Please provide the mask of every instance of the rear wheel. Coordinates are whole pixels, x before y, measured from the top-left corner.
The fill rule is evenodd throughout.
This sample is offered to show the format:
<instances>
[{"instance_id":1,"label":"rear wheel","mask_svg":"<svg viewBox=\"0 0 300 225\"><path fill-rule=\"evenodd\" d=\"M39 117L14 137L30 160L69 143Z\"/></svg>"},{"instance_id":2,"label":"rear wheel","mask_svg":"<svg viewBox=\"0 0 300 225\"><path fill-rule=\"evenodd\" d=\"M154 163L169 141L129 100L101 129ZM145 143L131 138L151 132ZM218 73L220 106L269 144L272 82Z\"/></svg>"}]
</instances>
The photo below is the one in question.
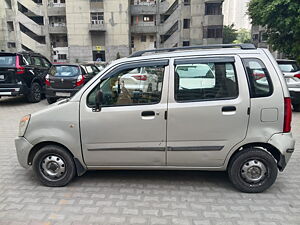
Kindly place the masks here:
<instances>
[{"instance_id":1,"label":"rear wheel","mask_svg":"<svg viewBox=\"0 0 300 225\"><path fill-rule=\"evenodd\" d=\"M228 169L229 178L234 186L236 188L243 192L252 193L257 193L262 192L269 188L276 180L278 171L277 167L276 162L272 155L265 151L260 149L254 148L249 148L241 151L234 155L230 162Z\"/></svg>"},{"instance_id":2,"label":"rear wheel","mask_svg":"<svg viewBox=\"0 0 300 225\"><path fill-rule=\"evenodd\" d=\"M56 102L58 100L55 98L47 98L47 100L48 104L52 104Z\"/></svg>"},{"instance_id":3,"label":"rear wheel","mask_svg":"<svg viewBox=\"0 0 300 225\"><path fill-rule=\"evenodd\" d=\"M293 104L293 107L294 111L299 112L300 112L300 104Z\"/></svg>"},{"instance_id":4,"label":"rear wheel","mask_svg":"<svg viewBox=\"0 0 300 225\"><path fill-rule=\"evenodd\" d=\"M40 84L36 82L35 82L33 83L32 83L31 87L30 87L28 95L27 96L26 95L28 102L33 103L35 103L40 102L42 97L41 88Z\"/></svg>"},{"instance_id":5,"label":"rear wheel","mask_svg":"<svg viewBox=\"0 0 300 225\"><path fill-rule=\"evenodd\" d=\"M56 187L64 186L68 184L72 180L75 175L75 166L73 158L64 148L59 146L54 145L50 145L42 148L38 151L33 160L33 168L36 175L43 184L47 186Z\"/></svg>"}]
</instances>

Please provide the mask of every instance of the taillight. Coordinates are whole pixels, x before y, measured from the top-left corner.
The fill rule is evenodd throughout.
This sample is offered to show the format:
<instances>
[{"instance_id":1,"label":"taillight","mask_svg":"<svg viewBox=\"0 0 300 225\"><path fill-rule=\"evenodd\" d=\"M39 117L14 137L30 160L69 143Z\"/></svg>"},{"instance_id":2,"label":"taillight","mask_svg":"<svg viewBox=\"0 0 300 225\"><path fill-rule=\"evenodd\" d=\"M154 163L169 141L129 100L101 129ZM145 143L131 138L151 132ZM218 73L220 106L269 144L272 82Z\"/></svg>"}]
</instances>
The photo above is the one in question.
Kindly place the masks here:
<instances>
[{"instance_id":1,"label":"taillight","mask_svg":"<svg viewBox=\"0 0 300 225\"><path fill-rule=\"evenodd\" d=\"M49 80L50 76L48 73L45 78L45 83L47 86L51 86L50 79Z\"/></svg>"},{"instance_id":2,"label":"taillight","mask_svg":"<svg viewBox=\"0 0 300 225\"><path fill-rule=\"evenodd\" d=\"M145 75L134 75L131 77L133 77L137 80L146 81L147 80L147 76Z\"/></svg>"},{"instance_id":3,"label":"taillight","mask_svg":"<svg viewBox=\"0 0 300 225\"><path fill-rule=\"evenodd\" d=\"M300 79L300 74L296 74L296 75L293 76Z\"/></svg>"},{"instance_id":4,"label":"taillight","mask_svg":"<svg viewBox=\"0 0 300 225\"><path fill-rule=\"evenodd\" d=\"M25 72L25 68L21 66L20 65L20 58L18 57L21 57L17 55L16 58L16 73L19 74L24 74Z\"/></svg>"},{"instance_id":5,"label":"taillight","mask_svg":"<svg viewBox=\"0 0 300 225\"><path fill-rule=\"evenodd\" d=\"M286 133L291 131L291 127L292 113L291 102L291 98L284 98L284 121L283 132Z\"/></svg>"},{"instance_id":6,"label":"taillight","mask_svg":"<svg viewBox=\"0 0 300 225\"><path fill-rule=\"evenodd\" d=\"M75 84L77 86L79 86L83 84L84 82L84 76L83 75L79 75Z\"/></svg>"}]
</instances>

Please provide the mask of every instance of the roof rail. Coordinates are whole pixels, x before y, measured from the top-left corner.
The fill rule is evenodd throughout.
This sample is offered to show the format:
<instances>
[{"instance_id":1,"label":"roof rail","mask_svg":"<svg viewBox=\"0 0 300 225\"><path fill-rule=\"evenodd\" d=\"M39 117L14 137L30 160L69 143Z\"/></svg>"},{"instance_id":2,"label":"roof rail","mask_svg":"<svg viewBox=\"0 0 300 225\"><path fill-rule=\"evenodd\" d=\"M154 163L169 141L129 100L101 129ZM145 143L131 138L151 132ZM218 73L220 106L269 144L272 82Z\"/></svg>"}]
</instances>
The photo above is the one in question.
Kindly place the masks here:
<instances>
[{"instance_id":1,"label":"roof rail","mask_svg":"<svg viewBox=\"0 0 300 225\"><path fill-rule=\"evenodd\" d=\"M168 48L156 49L148 50L138 51L130 55L129 57L136 57L141 56L146 53L153 52L168 52L180 50L184 50L203 49L207 49L220 48L224 48L239 47L244 50L255 49L257 48L252 44L250 43L245 43L243 44L223 44L207 45L189 46L182 47Z\"/></svg>"}]
</instances>

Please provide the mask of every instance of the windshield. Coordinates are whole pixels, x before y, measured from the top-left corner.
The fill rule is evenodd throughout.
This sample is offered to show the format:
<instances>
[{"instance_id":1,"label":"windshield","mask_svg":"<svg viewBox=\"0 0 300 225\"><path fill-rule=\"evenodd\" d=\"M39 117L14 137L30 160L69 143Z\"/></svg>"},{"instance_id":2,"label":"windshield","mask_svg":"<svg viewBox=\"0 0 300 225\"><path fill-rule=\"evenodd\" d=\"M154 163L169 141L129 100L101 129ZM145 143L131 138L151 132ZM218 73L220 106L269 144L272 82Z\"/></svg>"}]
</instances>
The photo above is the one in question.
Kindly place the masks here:
<instances>
[{"instance_id":1,"label":"windshield","mask_svg":"<svg viewBox=\"0 0 300 225\"><path fill-rule=\"evenodd\" d=\"M79 67L77 66L67 66L58 65L54 66L50 69L49 74L53 76L65 77L69 77L78 76L80 73Z\"/></svg>"},{"instance_id":2,"label":"windshield","mask_svg":"<svg viewBox=\"0 0 300 225\"><path fill-rule=\"evenodd\" d=\"M290 63L279 63L279 66L282 72L295 72L300 70L299 64L298 66L297 63L292 62Z\"/></svg>"},{"instance_id":3,"label":"windshield","mask_svg":"<svg viewBox=\"0 0 300 225\"><path fill-rule=\"evenodd\" d=\"M0 67L15 67L15 56L0 56Z\"/></svg>"}]
</instances>

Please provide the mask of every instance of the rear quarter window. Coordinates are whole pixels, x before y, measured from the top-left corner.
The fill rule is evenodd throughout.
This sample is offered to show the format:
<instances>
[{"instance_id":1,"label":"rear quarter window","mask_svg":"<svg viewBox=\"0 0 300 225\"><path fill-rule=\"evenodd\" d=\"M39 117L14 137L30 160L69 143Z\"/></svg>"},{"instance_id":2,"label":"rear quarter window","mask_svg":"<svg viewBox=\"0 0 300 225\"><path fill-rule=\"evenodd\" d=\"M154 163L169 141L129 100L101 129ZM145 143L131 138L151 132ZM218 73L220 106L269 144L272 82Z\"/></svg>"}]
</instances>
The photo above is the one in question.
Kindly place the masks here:
<instances>
[{"instance_id":1,"label":"rear quarter window","mask_svg":"<svg viewBox=\"0 0 300 225\"><path fill-rule=\"evenodd\" d=\"M260 59L254 58L245 58L247 59L243 59L243 63L246 70L247 75L250 88L250 96L253 98L266 97L271 96L273 92L273 88L270 76L268 71L264 64Z\"/></svg>"}]
</instances>

